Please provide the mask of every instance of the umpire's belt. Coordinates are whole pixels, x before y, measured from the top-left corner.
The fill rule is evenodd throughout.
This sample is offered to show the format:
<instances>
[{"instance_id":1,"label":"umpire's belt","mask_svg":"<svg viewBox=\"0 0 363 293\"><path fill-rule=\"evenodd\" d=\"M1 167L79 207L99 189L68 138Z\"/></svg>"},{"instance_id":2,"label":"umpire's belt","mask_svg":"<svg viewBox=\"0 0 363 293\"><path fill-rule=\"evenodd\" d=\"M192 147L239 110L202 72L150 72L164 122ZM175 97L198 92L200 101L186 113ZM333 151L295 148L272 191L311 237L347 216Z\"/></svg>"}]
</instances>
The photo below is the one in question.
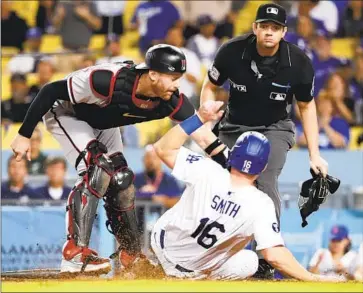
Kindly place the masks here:
<instances>
[{"instance_id":1,"label":"umpire's belt","mask_svg":"<svg viewBox=\"0 0 363 293\"><path fill-rule=\"evenodd\" d=\"M164 248L165 231L164 229L163 229L161 229L160 236L160 246L163 250ZM175 267L175 268L181 272L191 273L195 271L191 270L189 270L177 264Z\"/></svg>"}]
</instances>

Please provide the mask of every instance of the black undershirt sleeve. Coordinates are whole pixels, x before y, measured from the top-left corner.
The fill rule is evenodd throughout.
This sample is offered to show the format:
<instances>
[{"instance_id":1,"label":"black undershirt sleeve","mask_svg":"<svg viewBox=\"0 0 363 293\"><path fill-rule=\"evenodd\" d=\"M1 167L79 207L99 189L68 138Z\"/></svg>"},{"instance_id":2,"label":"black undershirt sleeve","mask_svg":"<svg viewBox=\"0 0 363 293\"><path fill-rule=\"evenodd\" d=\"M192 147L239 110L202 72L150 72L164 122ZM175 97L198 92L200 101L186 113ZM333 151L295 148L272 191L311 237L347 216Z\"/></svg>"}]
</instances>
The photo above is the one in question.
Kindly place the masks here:
<instances>
[{"instance_id":1,"label":"black undershirt sleeve","mask_svg":"<svg viewBox=\"0 0 363 293\"><path fill-rule=\"evenodd\" d=\"M30 106L24 119L23 123L18 132L21 135L25 137L30 138L34 130L38 123L42 118L52 107L56 100L61 100L70 101L70 100L67 88L67 80L54 81L56 82L49 83L42 87L37 95L32 102Z\"/></svg>"}]
</instances>

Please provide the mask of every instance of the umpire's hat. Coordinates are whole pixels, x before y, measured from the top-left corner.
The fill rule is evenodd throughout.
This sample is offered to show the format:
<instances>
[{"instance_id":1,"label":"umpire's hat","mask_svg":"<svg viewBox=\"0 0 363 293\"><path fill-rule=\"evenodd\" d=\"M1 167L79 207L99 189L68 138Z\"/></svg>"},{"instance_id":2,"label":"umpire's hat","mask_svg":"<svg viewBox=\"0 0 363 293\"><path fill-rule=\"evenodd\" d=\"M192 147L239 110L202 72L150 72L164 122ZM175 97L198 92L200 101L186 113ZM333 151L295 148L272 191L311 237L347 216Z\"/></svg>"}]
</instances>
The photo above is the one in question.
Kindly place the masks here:
<instances>
[{"instance_id":1,"label":"umpire's hat","mask_svg":"<svg viewBox=\"0 0 363 293\"><path fill-rule=\"evenodd\" d=\"M263 22L270 21L274 22L283 26L287 26L287 18L286 11L283 7L279 5L274 3L269 3L271 4L264 4L259 7L256 15L256 19L255 22L258 23Z\"/></svg>"}]
</instances>

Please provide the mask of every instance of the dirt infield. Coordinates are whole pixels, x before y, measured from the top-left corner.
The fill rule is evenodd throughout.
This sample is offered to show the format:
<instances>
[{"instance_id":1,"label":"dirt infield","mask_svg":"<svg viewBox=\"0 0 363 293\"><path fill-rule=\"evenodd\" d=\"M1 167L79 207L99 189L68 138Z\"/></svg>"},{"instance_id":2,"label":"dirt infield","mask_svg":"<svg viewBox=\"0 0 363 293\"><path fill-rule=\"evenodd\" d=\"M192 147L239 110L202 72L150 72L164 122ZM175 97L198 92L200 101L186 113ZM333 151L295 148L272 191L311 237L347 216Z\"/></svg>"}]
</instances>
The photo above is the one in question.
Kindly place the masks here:
<instances>
[{"instance_id":1,"label":"dirt infield","mask_svg":"<svg viewBox=\"0 0 363 293\"><path fill-rule=\"evenodd\" d=\"M2 281L2 292L363 292L363 283L358 283L330 284L314 283L306 283L286 281L264 282L266 281L241 281L237 282L207 281L160 280L121 280L115 279L99 280L93 279L84 280L79 279L75 280L26 280L14 282L12 281Z\"/></svg>"},{"instance_id":2,"label":"dirt infield","mask_svg":"<svg viewBox=\"0 0 363 293\"><path fill-rule=\"evenodd\" d=\"M1 276L2 282L2 292L363 292L363 284L356 282L349 282L341 284L329 283L306 283L294 281L254 281L250 280L244 281L198 281L178 280L166 277L159 266L157 268L145 263L134 268L119 275L111 277L74 276L60 275L58 270L43 270L25 271L14 273L8 273Z\"/></svg>"}]
</instances>

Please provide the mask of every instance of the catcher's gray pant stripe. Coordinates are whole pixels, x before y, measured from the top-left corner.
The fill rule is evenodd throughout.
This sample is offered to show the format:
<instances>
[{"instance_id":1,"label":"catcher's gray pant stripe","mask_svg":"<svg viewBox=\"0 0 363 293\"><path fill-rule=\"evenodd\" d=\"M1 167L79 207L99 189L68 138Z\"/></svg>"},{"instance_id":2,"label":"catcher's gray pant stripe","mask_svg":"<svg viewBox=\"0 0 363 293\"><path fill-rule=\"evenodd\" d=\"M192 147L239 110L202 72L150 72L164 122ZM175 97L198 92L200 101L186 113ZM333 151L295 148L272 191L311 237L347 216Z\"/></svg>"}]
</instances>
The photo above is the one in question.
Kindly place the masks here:
<instances>
[{"instance_id":1,"label":"catcher's gray pant stripe","mask_svg":"<svg viewBox=\"0 0 363 293\"><path fill-rule=\"evenodd\" d=\"M118 127L104 130L93 129L89 124L81 120L78 120L75 116L72 107L70 106L70 102L59 104L56 102L52 110L46 113L43 118L43 121L47 129L59 143L67 159L71 166L75 166L75 163L79 155L79 151L83 151L91 140L97 139L105 145L108 150L108 154L119 152L122 152L123 148L120 129ZM78 174L86 169L85 163L82 159L77 168Z\"/></svg>"}]
</instances>

